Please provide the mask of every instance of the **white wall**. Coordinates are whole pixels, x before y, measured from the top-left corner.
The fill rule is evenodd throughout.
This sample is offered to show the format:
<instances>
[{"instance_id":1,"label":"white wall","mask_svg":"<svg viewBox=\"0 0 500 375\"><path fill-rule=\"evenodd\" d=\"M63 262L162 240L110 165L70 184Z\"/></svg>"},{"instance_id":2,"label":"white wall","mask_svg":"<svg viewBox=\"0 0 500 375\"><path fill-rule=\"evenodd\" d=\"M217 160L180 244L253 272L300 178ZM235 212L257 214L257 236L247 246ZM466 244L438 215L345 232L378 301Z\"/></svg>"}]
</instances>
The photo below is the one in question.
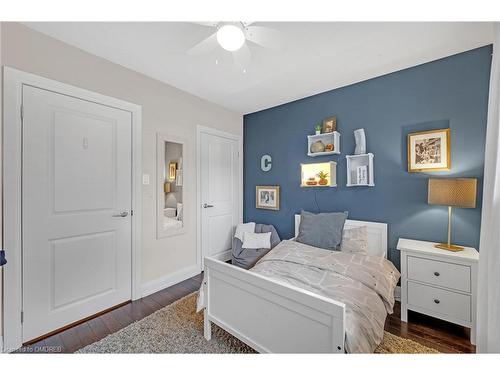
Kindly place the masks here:
<instances>
[{"instance_id":1,"label":"white wall","mask_svg":"<svg viewBox=\"0 0 500 375\"><path fill-rule=\"evenodd\" d=\"M150 175L151 184L143 187L143 245L142 274L143 284L150 285L182 270L190 268L196 264L196 193L195 148L196 124L212 127L242 136L242 115L225 109L187 93L66 44L32 30L20 24L3 22L1 26L1 63L4 65L141 105L143 117L143 173ZM174 134L187 140L187 148L184 152L184 170L185 184L183 188L186 233L175 237L156 239L156 196L155 188L156 162L156 132Z\"/></svg>"}]
</instances>

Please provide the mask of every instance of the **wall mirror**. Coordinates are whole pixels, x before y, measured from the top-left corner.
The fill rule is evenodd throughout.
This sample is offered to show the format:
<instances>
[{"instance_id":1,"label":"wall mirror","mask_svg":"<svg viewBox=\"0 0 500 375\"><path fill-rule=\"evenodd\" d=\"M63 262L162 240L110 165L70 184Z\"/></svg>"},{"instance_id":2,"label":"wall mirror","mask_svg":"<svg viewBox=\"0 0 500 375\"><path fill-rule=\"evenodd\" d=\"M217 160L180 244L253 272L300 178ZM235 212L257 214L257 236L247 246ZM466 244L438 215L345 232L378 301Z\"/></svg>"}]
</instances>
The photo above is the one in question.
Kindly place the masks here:
<instances>
[{"instance_id":1,"label":"wall mirror","mask_svg":"<svg viewBox=\"0 0 500 375\"><path fill-rule=\"evenodd\" d=\"M185 141L167 135L157 134L157 237L160 238L169 236L179 234L184 232L184 196L183 192L184 186L184 163Z\"/></svg>"}]
</instances>

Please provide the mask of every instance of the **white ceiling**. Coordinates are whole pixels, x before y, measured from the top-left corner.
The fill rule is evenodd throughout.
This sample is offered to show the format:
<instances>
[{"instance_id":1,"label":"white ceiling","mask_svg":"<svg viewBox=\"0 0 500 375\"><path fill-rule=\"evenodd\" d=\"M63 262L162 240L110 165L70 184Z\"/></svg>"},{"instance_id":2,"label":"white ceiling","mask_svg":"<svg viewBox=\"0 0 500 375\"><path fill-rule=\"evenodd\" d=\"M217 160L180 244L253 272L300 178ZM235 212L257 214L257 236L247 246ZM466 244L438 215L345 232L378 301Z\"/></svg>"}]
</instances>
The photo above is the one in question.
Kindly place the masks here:
<instances>
[{"instance_id":1,"label":"white ceiling","mask_svg":"<svg viewBox=\"0 0 500 375\"><path fill-rule=\"evenodd\" d=\"M208 53L196 56L186 54L187 50L214 32L213 28L193 23L180 22L148 23L136 22L46 23L24 23L29 27L116 63L243 114L254 112L322 92L492 43L492 23L311 23L297 22L275 23L254 23L254 25L264 26L280 31L280 49L267 49L247 41L252 57L246 67L246 74L233 61L232 54L219 47Z\"/></svg>"}]
</instances>

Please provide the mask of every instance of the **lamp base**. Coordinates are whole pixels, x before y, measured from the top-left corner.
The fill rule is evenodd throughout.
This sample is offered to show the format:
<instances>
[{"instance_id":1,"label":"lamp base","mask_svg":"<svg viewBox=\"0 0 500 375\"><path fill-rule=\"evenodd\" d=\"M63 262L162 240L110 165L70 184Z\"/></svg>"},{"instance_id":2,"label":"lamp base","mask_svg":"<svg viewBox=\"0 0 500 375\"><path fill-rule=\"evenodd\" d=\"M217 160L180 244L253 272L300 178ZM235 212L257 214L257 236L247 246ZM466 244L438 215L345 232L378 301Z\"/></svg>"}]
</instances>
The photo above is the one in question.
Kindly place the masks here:
<instances>
[{"instance_id":1,"label":"lamp base","mask_svg":"<svg viewBox=\"0 0 500 375\"><path fill-rule=\"evenodd\" d=\"M459 246L450 244L449 246L447 243L441 243L439 244L433 245L437 248L454 252L458 252L464 250L464 247Z\"/></svg>"}]
</instances>

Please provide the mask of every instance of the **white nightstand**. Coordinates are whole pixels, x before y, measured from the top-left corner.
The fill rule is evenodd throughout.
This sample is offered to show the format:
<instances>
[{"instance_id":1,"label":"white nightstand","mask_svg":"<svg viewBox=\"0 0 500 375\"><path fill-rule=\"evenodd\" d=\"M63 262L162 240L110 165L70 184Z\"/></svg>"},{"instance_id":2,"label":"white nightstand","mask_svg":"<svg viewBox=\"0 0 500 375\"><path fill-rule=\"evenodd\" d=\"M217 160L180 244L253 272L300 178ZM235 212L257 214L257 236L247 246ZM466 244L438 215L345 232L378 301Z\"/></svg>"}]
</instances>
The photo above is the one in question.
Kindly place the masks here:
<instances>
[{"instance_id":1,"label":"white nightstand","mask_svg":"<svg viewBox=\"0 0 500 375\"><path fill-rule=\"evenodd\" d=\"M470 342L475 345L476 335L477 270L479 254L476 249L466 247L463 251L453 252L439 249L434 247L435 243L400 238L396 248L401 251L401 320L407 322L408 309L470 328Z\"/></svg>"}]
</instances>

